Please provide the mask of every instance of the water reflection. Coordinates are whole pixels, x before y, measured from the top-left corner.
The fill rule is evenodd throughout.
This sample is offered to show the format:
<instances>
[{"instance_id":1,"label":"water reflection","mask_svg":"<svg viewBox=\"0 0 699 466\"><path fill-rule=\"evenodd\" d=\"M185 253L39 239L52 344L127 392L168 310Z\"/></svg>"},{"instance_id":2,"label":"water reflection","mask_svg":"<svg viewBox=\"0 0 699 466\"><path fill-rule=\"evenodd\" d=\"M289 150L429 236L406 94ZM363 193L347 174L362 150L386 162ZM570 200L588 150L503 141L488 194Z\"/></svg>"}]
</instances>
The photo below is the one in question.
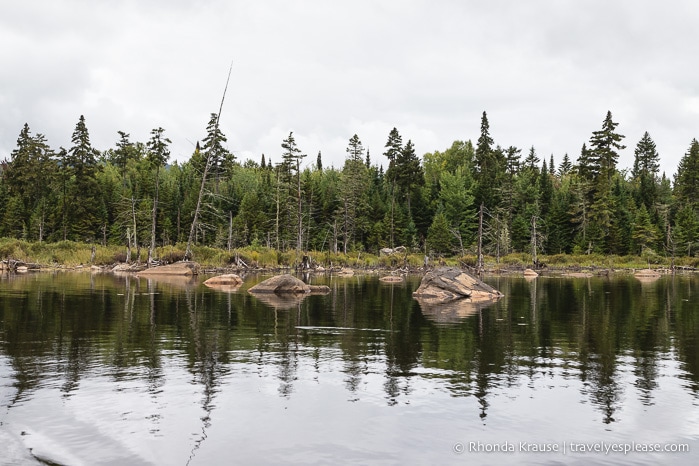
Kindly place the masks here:
<instances>
[{"instance_id":1,"label":"water reflection","mask_svg":"<svg viewBox=\"0 0 699 466\"><path fill-rule=\"evenodd\" d=\"M464 419L476 419L481 426L503 423L502 398L524 399L576 389L579 404L592 406L594 423L605 426L624 425L633 417L628 407L636 401L647 410L659 405L665 409L663 380L679 380L683 391L697 401L699 390L699 310L691 299L699 283L693 277L662 277L649 284L630 277L553 278L491 277L485 280L506 295L498 301L485 304L462 302L459 306L437 309L421 306L411 297L420 277L410 277L403 283L387 285L367 276L310 278L331 287L332 293L279 304L249 296L244 290L264 277L252 277L236 293L210 290L191 280L157 280L107 274L59 273L20 276L0 281L0 364L2 368L2 410L19 412L55 390L65 401L91 391L96 380L109 379L108 396L127 396L135 390L147 397L138 414L123 407L118 414L121 423L140 416L149 436L166 438L169 427L164 419L176 409L188 413L188 462L196 461L222 417L216 413L228 389L266 391L272 383L274 396L288 403L304 399L317 387L340 384L346 401L378 403L394 408L425 403L442 390L452 399L474 400ZM176 397L196 393L196 410L180 407ZM186 379L172 379L182 369ZM589 424L589 414L575 420Z\"/></svg>"}]
</instances>

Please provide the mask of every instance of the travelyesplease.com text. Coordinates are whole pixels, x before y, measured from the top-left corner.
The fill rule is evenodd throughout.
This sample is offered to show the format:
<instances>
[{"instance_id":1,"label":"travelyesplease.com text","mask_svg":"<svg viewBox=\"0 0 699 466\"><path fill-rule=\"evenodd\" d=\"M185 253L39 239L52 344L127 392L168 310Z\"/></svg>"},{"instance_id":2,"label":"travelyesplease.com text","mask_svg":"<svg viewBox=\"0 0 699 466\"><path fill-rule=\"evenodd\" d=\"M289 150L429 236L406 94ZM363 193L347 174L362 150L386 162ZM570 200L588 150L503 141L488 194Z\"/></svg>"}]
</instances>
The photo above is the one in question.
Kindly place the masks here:
<instances>
[{"instance_id":1,"label":"travelyesplease.com text","mask_svg":"<svg viewBox=\"0 0 699 466\"><path fill-rule=\"evenodd\" d=\"M492 443L476 441L471 441L463 443L459 442L454 444L453 451L458 454L467 453L546 453L573 454L606 454L655 453L689 453L689 444L683 443L655 443L633 442L607 442L603 441L593 442L528 442L524 441L516 442L505 441Z\"/></svg>"}]
</instances>

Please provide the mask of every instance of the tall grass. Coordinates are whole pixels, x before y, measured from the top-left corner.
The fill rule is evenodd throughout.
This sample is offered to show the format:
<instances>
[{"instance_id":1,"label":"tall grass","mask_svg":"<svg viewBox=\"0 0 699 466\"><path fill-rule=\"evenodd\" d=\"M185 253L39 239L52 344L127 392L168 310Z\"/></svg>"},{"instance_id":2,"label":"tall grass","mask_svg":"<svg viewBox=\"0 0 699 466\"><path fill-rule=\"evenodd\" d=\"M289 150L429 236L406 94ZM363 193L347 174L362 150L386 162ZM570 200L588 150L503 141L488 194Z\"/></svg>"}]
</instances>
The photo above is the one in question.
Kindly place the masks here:
<instances>
[{"instance_id":1,"label":"tall grass","mask_svg":"<svg viewBox=\"0 0 699 466\"><path fill-rule=\"evenodd\" d=\"M302 253L291 251L282 252L262 246L250 246L229 251L205 246L194 246L192 259L206 267L224 267L235 265L238 258L248 266L265 268L294 267L302 262L304 254L308 256L313 264L328 267L334 266L363 268L382 267L386 268L419 267L424 266L424 255L419 253L397 254L390 256L379 256L363 252L338 253L313 251ZM32 243L22 240L0 237L0 259L12 259L49 266L107 265L125 261L126 247L117 245L104 246L68 241L52 243ZM652 267L670 267L673 259L645 250L643 256L619 256L595 254L572 254L540 255L539 261L551 268L586 267L633 269ZM513 253L500 258L498 263L494 257L484 257L486 268L506 267L523 268L532 267L532 255L525 253ZM157 248L156 257L172 263L184 257L185 243L178 244ZM476 266L476 255L467 255L462 257L430 258L429 265ZM674 265L699 268L699 257L678 257L674 259ZM144 246L140 252L140 257L136 258L136 250L132 250L132 261L147 261L147 250ZM95 249L94 261L91 262L93 245Z\"/></svg>"}]
</instances>

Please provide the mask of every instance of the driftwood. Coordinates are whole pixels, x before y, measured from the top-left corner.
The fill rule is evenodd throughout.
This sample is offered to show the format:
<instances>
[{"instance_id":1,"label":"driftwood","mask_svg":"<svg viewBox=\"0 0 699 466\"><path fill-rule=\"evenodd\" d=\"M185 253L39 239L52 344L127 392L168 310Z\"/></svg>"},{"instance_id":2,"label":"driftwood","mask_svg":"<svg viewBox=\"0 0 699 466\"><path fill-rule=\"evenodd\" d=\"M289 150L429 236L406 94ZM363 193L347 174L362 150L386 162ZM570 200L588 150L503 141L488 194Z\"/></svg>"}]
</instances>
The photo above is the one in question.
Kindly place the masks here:
<instances>
[{"instance_id":1,"label":"driftwood","mask_svg":"<svg viewBox=\"0 0 699 466\"><path fill-rule=\"evenodd\" d=\"M0 261L0 271L5 271L22 273L26 272L30 270L38 270L41 266L38 264L33 263L29 263L19 260L8 259Z\"/></svg>"}]
</instances>

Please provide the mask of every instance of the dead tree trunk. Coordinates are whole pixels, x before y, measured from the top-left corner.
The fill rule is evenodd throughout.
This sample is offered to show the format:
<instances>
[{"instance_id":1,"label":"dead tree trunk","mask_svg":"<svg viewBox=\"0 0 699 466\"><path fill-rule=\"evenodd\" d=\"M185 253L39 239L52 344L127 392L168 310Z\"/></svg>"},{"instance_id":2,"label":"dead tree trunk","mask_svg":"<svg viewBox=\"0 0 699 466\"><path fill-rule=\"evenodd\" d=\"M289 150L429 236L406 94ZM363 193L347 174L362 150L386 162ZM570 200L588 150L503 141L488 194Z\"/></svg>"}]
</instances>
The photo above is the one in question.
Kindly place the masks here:
<instances>
[{"instance_id":1,"label":"dead tree trunk","mask_svg":"<svg viewBox=\"0 0 699 466\"><path fill-rule=\"evenodd\" d=\"M207 154L205 167L202 176L202 180L192 223L184 257L185 262L191 260L192 256L192 245L194 238L201 209L207 177L213 161L211 154ZM232 70L232 63L231 65L226 83L215 125L215 130L218 130L219 123L223 105Z\"/></svg>"}]
</instances>

